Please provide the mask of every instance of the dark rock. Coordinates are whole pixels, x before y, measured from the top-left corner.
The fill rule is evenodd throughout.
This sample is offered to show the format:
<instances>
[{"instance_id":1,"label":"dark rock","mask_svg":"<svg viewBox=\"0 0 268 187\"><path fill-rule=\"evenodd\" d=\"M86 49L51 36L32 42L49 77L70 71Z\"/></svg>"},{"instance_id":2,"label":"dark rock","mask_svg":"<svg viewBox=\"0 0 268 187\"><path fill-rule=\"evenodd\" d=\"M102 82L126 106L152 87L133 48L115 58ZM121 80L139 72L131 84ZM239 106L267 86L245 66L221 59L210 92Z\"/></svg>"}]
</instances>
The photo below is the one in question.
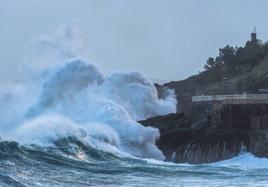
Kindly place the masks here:
<instances>
[{"instance_id":1,"label":"dark rock","mask_svg":"<svg viewBox=\"0 0 268 187\"><path fill-rule=\"evenodd\" d=\"M142 125L155 127L159 129L161 136L156 145L162 150L168 161L195 163L208 163L231 158L238 155L242 151L247 151L252 153L257 156L264 157L268 157L268 104L245 104L241 105L236 104L232 105L223 105L220 109L211 112L205 117L197 121L193 121L191 117L187 116L182 113L172 114L165 116L160 116L141 121Z\"/></svg>"}]
</instances>

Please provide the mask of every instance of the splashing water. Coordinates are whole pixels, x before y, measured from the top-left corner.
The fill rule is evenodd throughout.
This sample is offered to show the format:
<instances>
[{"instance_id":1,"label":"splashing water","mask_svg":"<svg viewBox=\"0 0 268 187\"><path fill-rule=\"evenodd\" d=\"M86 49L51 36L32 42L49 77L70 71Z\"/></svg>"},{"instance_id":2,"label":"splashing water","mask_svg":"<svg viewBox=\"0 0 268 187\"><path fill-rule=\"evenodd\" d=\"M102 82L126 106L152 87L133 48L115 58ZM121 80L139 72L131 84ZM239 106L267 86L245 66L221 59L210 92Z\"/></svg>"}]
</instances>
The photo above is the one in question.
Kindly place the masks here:
<instances>
[{"instance_id":1,"label":"splashing water","mask_svg":"<svg viewBox=\"0 0 268 187\"><path fill-rule=\"evenodd\" d=\"M168 90L165 98L159 99L155 88L151 81L138 72L105 74L97 65L88 60L87 51L77 29L72 25L63 26L51 36L43 36L32 43L34 54L27 55L18 71L20 76L16 81L5 81L0 84L0 186L156 186L267 186L268 160L263 158L257 158L247 152L232 159L211 164L201 164L197 165L165 163L163 154L155 145L156 140L159 136L159 130L141 125L136 121L158 115L176 112L176 100L173 90Z\"/></svg>"},{"instance_id":2,"label":"splashing water","mask_svg":"<svg viewBox=\"0 0 268 187\"><path fill-rule=\"evenodd\" d=\"M2 85L0 91L0 97L7 107L1 108L1 119L3 128L7 133L2 137L11 140L16 140L20 143L26 144L43 145L51 145L57 140L73 136L83 141L96 148L103 147L106 143L107 146L119 151L128 153L135 156L152 158L163 160L164 157L160 150L155 146L155 142L159 135L158 130L150 127L144 127L135 121L153 116L176 112L176 101L173 94L169 94L163 99L159 99L155 88L151 81L138 72L124 73L114 73L106 75L95 65L80 57L75 56L80 54L82 44L79 39L78 45L74 40L75 38L76 29L68 25L60 28L52 37L44 36L35 42L35 46L37 55L33 55L37 60L27 65L28 67L36 62L39 66L38 72L33 72L32 77L26 82L17 82L13 85ZM19 115L14 116L14 112Z\"/></svg>"}]
</instances>

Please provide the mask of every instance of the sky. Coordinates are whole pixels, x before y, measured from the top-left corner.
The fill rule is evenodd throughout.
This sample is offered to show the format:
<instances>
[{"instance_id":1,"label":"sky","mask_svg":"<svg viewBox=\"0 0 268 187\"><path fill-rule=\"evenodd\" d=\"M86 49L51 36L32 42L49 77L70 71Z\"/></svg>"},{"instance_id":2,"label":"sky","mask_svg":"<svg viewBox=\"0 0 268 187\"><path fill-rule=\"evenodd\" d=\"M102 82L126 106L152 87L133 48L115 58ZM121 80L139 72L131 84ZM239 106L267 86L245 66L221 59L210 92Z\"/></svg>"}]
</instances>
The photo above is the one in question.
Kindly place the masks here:
<instances>
[{"instance_id":1,"label":"sky","mask_svg":"<svg viewBox=\"0 0 268 187\"><path fill-rule=\"evenodd\" d=\"M33 39L41 34L51 33L61 25L74 20L80 28L89 47L91 58L107 72L118 71L140 71L150 78L161 81L180 80L197 73L202 70L207 58L211 56L216 56L219 48L228 45L226 44L241 46L250 38L250 33L256 25L259 39L268 40L267 10L268 0L141 0L17 0L0 0L0 79L8 79L14 75L14 67L18 66L22 59L29 50L29 44Z\"/></svg>"}]
</instances>

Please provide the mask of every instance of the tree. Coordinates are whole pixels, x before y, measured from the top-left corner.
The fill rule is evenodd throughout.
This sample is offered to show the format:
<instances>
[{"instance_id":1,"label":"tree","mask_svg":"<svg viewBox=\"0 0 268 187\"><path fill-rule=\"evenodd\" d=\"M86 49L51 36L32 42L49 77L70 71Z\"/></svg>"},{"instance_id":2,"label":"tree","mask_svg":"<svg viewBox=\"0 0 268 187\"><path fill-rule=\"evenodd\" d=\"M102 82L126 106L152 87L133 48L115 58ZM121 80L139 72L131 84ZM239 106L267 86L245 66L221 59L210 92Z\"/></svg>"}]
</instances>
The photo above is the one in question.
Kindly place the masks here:
<instances>
[{"instance_id":1,"label":"tree","mask_svg":"<svg viewBox=\"0 0 268 187\"><path fill-rule=\"evenodd\" d=\"M214 59L215 58L209 57L206 64L205 63L204 69L206 70L210 70L216 67L216 63Z\"/></svg>"},{"instance_id":2,"label":"tree","mask_svg":"<svg viewBox=\"0 0 268 187\"><path fill-rule=\"evenodd\" d=\"M222 62L224 68L225 74L229 75L237 72L239 68L239 65L236 54L236 51L234 47L230 47L228 44L227 46L219 50L219 56Z\"/></svg>"},{"instance_id":3,"label":"tree","mask_svg":"<svg viewBox=\"0 0 268 187\"><path fill-rule=\"evenodd\" d=\"M219 48L219 54L216 58L209 57L204 67L205 71L209 71L215 78L216 74L218 74L226 76L234 76L238 74L236 73L243 72L251 72L255 66L257 66L267 55L268 57L268 43L264 43L263 44L261 40L256 41L248 41L245 45L244 47L238 47L240 48L230 46L228 45L223 48Z\"/></svg>"}]
</instances>

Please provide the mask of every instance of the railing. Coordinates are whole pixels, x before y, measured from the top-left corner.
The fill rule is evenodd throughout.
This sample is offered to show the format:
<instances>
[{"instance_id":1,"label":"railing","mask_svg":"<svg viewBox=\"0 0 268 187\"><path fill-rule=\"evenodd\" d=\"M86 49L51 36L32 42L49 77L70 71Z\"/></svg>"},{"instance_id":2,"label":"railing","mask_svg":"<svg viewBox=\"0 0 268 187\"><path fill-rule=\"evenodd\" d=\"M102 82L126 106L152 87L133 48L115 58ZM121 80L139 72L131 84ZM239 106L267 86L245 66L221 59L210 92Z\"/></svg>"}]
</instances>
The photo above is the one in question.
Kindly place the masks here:
<instances>
[{"instance_id":1,"label":"railing","mask_svg":"<svg viewBox=\"0 0 268 187\"><path fill-rule=\"evenodd\" d=\"M209 95L193 96L192 98L192 102L207 102L220 101L223 103L268 103L268 94L242 94L238 95Z\"/></svg>"}]
</instances>

